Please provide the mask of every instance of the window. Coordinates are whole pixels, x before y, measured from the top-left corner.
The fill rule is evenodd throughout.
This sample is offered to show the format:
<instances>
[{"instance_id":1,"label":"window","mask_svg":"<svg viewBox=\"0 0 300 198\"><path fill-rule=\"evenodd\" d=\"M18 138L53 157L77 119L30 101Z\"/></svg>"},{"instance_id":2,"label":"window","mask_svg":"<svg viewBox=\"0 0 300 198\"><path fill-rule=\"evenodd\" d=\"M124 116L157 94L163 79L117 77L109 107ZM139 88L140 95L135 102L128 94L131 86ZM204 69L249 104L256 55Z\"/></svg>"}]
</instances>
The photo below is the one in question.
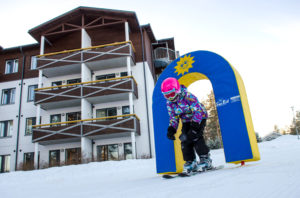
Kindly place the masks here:
<instances>
[{"instance_id":1,"label":"window","mask_svg":"<svg viewBox=\"0 0 300 198\"><path fill-rule=\"evenodd\" d=\"M122 115L130 114L130 110L129 106L123 106L122 109ZM127 118L129 117L125 117L123 118Z\"/></svg>"},{"instance_id":2,"label":"window","mask_svg":"<svg viewBox=\"0 0 300 198\"><path fill-rule=\"evenodd\" d=\"M8 60L6 61L5 74L15 73L18 72L18 59L11 59L13 60Z\"/></svg>"},{"instance_id":3,"label":"window","mask_svg":"<svg viewBox=\"0 0 300 198\"><path fill-rule=\"evenodd\" d=\"M37 57L35 56L31 56L31 70L33 70L37 69Z\"/></svg>"},{"instance_id":4,"label":"window","mask_svg":"<svg viewBox=\"0 0 300 198\"><path fill-rule=\"evenodd\" d=\"M100 161L117 160L119 160L119 157L118 144L114 144L112 145L107 145L97 146L97 160Z\"/></svg>"},{"instance_id":5,"label":"window","mask_svg":"<svg viewBox=\"0 0 300 198\"><path fill-rule=\"evenodd\" d=\"M81 112L74 112L70 113L67 113L66 117L67 115L67 121L81 120Z\"/></svg>"},{"instance_id":6,"label":"window","mask_svg":"<svg viewBox=\"0 0 300 198\"><path fill-rule=\"evenodd\" d=\"M96 76L96 80L103 80L113 78L115 78L115 73L110 73L112 74L108 74Z\"/></svg>"},{"instance_id":7,"label":"window","mask_svg":"<svg viewBox=\"0 0 300 198\"><path fill-rule=\"evenodd\" d=\"M2 105L9 104L14 104L15 102L15 88L10 88L12 89L4 89L2 92L2 96L1 103Z\"/></svg>"},{"instance_id":8,"label":"window","mask_svg":"<svg viewBox=\"0 0 300 198\"><path fill-rule=\"evenodd\" d=\"M9 172L10 170L10 155L0 155L0 173Z\"/></svg>"},{"instance_id":9,"label":"window","mask_svg":"<svg viewBox=\"0 0 300 198\"><path fill-rule=\"evenodd\" d=\"M132 150L132 144L130 143L124 143L124 158L125 160L129 159L133 159Z\"/></svg>"},{"instance_id":10,"label":"window","mask_svg":"<svg viewBox=\"0 0 300 198\"><path fill-rule=\"evenodd\" d=\"M36 117L29 117L31 118L26 118L26 126L25 135L31 135L32 133L32 126L35 125L36 125Z\"/></svg>"},{"instance_id":11,"label":"window","mask_svg":"<svg viewBox=\"0 0 300 198\"><path fill-rule=\"evenodd\" d=\"M51 115L50 118L50 123L56 123L61 122L61 114L54 114L56 115ZM51 125L54 126L61 126L59 125Z\"/></svg>"},{"instance_id":12,"label":"window","mask_svg":"<svg viewBox=\"0 0 300 198\"><path fill-rule=\"evenodd\" d=\"M31 153L24 153L23 168L25 170L33 170L34 168L34 152L29 152Z\"/></svg>"},{"instance_id":13,"label":"window","mask_svg":"<svg viewBox=\"0 0 300 198\"><path fill-rule=\"evenodd\" d=\"M98 118L105 117L116 116L117 114L117 108L115 107L111 108L100 109L96 110L96 117ZM106 120L117 119L115 118L107 118Z\"/></svg>"},{"instance_id":14,"label":"window","mask_svg":"<svg viewBox=\"0 0 300 198\"><path fill-rule=\"evenodd\" d=\"M52 82L52 87L58 86L62 85L62 81L55 81L57 82ZM60 88L53 88L53 90L58 89Z\"/></svg>"},{"instance_id":15,"label":"window","mask_svg":"<svg viewBox=\"0 0 300 198\"><path fill-rule=\"evenodd\" d=\"M70 149L66 149L66 163L69 164L77 164L81 162L81 148L72 148Z\"/></svg>"},{"instance_id":16,"label":"window","mask_svg":"<svg viewBox=\"0 0 300 198\"><path fill-rule=\"evenodd\" d=\"M128 76L128 72L121 72L120 75L122 77Z\"/></svg>"},{"instance_id":17,"label":"window","mask_svg":"<svg viewBox=\"0 0 300 198\"><path fill-rule=\"evenodd\" d=\"M12 135L13 127L13 120L8 120L10 121L1 121L0 124L0 137L8 137Z\"/></svg>"},{"instance_id":18,"label":"window","mask_svg":"<svg viewBox=\"0 0 300 198\"><path fill-rule=\"evenodd\" d=\"M49 166L51 167L55 166L59 166L60 164L60 150L51 150L53 151L49 151Z\"/></svg>"},{"instance_id":19,"label":"window","mask_svg":"<svg viewBox=\"0 0 300 198\"><path fill-rule=\"evenodd\" d=\"M32 86L28 86L28 102L33 101L34 101L35 95L35 91L33 90L38 88L38 85L30 85Z\"/></svg>"},{"instance_id":20,"label":"window","mask_svg":"<svg viewBox=\"0 0 300 198\"><path fill-rule=\"evenodd\" d=\"M69 84L80 83L81 81L80 77L79 79L73 79L67 80L67 84Z\"/></svg>"}]
</instances>

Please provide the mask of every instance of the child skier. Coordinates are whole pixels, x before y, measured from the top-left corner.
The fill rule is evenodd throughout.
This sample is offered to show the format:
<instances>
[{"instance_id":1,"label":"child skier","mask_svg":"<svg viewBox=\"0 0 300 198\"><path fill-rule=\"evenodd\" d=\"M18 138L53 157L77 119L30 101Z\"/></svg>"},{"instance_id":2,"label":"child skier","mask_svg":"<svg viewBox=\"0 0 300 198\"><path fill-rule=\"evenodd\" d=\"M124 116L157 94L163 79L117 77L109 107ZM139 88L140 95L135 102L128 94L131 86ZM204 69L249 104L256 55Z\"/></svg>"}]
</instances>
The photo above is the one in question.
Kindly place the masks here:
<instances>
[{"instance_id":1,"label":"child skier","mask_svg":"<svg viewBox=\"0 0 300 198\"><path fill-rule=\"evenodd\" d=\"M180 118L182 122L182 133L179 138L181 141L181 146L183 157L185 161L183 173L189 173L192 171L197 171L201 169L212 169L212 161L210 158L209 149L204 140L203 135L204 129L206 125L206 120L208 116L205 107L198 100L194 95L187 91L187 88L184 86L179 84L178 79L170 77L164 80L161 86L161 90L164 96L167 100L167 107L170 118L168 130L167 134L167 138L171 140L175 140L175 134L177 130ZM196 162L195 150L198 155L200 160L201 161Z\"/></svg>"}]
</instances>

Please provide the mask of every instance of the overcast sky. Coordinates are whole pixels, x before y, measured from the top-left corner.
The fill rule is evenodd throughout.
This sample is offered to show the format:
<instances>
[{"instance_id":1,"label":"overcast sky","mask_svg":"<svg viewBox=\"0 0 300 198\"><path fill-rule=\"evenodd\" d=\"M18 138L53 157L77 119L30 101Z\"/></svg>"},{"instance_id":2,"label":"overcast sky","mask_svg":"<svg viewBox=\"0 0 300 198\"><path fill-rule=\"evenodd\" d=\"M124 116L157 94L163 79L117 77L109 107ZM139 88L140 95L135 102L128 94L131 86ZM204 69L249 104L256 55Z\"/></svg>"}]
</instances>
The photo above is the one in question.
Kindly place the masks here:
<instances>
[{"instance_id":1,"label":"overcast sky","mask_svg":"<svg viewBox=\"0 0 300 198\"><path fill-rule=\"evenodd\" d=\"M150 23L156 38L160 39L174 37L176 50L182 55L195 50L207 50L212 51L222 56L238 70L242 77L245 85L255 130L263 136L273 130L275 123L281 128L290 125L292 118L291 106L295 106L295 110L300 110L300 88L299 84L300 50L300 1L294 0L225 0L153 0L149 1L135 0L109 0L104 1L98 0L13 0L7 1L1 0L0 7L0 21L1 25L0 38L0 45L5 48L37 42L26 32L34 27L79 6L84 6L132 11L136 12L140 25ZM200 97L208 93L210 88L206 88L208 83L199 81L192 89Z\"/></svg>"}]
</instances>

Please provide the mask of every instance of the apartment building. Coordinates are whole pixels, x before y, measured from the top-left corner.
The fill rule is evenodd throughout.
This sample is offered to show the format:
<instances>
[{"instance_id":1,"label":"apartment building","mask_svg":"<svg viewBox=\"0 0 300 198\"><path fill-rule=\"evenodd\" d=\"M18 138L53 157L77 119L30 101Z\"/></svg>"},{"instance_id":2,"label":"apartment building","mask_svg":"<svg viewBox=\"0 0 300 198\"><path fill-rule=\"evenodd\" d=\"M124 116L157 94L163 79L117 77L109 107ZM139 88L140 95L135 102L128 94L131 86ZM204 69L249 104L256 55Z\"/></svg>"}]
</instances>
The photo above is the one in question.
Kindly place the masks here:
<instances>
[{"instance_id":1,"label":"apartment building","mask_svg":"<svg viewBox=\"0 0 300 198\"><path fill-rule=\"evenodd\" d=\"M145 25L140 25L135 12L86 7L79 7L72 10L33 28L28 33L38 42L33 44L7 48L0 47L0 88L1 94L0 117L0 172L7 172L19 169L33 169L92 161L122 160L155 156L154 145L152 115L152 92L157 78L162 71L176 56L173 38L157 40L149 24Z\"/></svg>"}]
</instances>

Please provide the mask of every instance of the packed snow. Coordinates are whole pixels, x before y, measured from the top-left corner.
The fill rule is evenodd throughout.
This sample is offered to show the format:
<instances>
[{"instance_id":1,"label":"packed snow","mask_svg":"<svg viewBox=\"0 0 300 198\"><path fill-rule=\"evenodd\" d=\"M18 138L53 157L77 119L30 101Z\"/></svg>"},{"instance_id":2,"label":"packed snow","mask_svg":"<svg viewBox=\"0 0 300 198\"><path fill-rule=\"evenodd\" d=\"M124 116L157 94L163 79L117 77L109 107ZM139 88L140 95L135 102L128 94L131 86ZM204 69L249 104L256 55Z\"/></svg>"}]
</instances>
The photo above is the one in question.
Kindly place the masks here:
<instances>
[{"instance_id":1,"label":"packed snow","mask_svg":"<svg viewBox=\"0 0 300 198\"><path fill-rule=\"evenodd\" d=\"M106 197L113 198L142 197L157 198L202 197L208 198L212 197L249 198L264 198L268 197L277 198L300 198L300 188L299 184L300 176L300 140L295 136L285 135L271 141L259 143L259 148L261 156L261 160L256 162L248 163L242 167L232 164L225 164L223 149L211 151L214 165L226 165L224 169L194 176L186 178L178 178L167 180L156 174L155 159L132 160L120 161L96 162L83 165L75 165L62 167L58 167L34 171L22 171L0 174L0 192L1 198L24 198L28 197L33 198L37 197L50 198L56 197L89 198L97 197L106 198Z\"/></svg>"}]
</instances>

